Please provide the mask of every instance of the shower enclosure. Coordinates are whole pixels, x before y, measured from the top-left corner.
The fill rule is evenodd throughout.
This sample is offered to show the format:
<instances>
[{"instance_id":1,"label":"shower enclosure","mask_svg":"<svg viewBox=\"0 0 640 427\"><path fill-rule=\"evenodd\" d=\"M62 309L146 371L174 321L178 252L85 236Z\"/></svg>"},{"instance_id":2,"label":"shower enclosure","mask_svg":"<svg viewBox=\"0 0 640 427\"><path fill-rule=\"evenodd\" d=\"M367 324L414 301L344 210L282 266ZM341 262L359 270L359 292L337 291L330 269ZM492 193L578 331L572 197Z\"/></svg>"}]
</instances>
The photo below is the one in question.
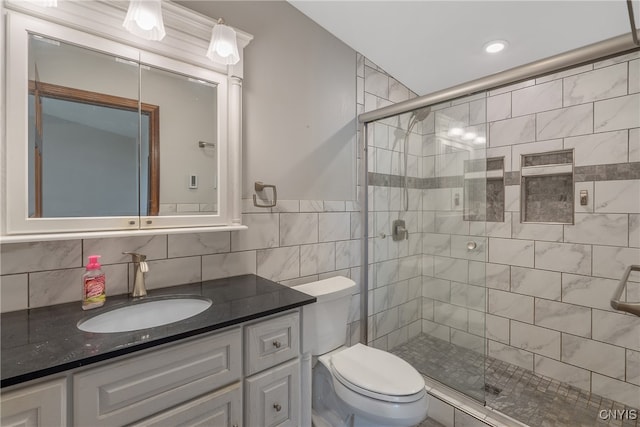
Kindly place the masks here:
<instances>
[{"instance_id":1,"label":"shower enclosure","mask_svg":"<svg viewBox=\"0 0 640 427\"><path fill-rule=\"evenodd\" d=\"M591 425L612 420L605 415L617 409L636 425L640 403L640 317L614 310L609 302L627 266L640 263L640 51L629 48L628 41L617 38L563 55L438 93L361 114L366 190L364 220L363 271L369 291L361 295L361 340L399 355L427 377L529 425L543 425L551 414L560 425ZM633 272L623 297L628 302L640 301L640 276Z\"/></svg>"},{"instance_id":2,"label":"shower enclosure","mask_svg":"<svg viewBox=\"0 0 640 427\"><path fill-rule=\"evenodd\" d=\"M371 291L369 333L369 341L373 345L392 350L409 340L422 340L428 348L443 346L440 351L404 356L421 372L479 400L484 402L485 304L485 276L487 256L487 224L491 227L504 224L503 157L487 160L486 139L486 95L481 93L458 101L450 101L373 122L367 125L369 190L371 195L369 214L369 258ZM472 350L477 357L454 357L455 346ZM404 221L405 233L395 233L394 223L398 220ZM493 162L501 167L492 175L487 173L487 166L493 168ZM487 199L487 187L492 191Z\"/></svg>"}]
</instances>

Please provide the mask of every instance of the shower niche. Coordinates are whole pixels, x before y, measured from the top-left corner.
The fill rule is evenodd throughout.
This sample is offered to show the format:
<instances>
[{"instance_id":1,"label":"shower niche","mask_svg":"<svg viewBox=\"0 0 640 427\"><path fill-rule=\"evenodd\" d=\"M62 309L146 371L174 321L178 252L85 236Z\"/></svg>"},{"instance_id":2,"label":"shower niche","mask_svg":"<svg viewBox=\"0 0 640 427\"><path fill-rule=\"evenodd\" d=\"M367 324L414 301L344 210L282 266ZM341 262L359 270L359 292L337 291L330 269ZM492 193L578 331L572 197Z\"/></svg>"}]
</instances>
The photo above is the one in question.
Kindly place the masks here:
<instances>
[{"instance_id":1,"label":"shower niche","mask_svg":"<svg viewBox=\"0 0 640 427\"><path fill-rule=\"evenodd\" d=\"M532 154L525 154L521 156L521 223L574 224L574 175L573 150L558 151Z\"/></svg>"},{"instance_id":2,"label":"shower niche","mask_svg":"<svg viewBox=\"0 0 640 427\"><path fill-rule=\"evenodd\" d=\"M466 160L464 164L464 194L463 217L464 221L473 221L504 222L505 199L504 178L504 157L496 157L494 158Z\"/></svg>"}]
</instances>

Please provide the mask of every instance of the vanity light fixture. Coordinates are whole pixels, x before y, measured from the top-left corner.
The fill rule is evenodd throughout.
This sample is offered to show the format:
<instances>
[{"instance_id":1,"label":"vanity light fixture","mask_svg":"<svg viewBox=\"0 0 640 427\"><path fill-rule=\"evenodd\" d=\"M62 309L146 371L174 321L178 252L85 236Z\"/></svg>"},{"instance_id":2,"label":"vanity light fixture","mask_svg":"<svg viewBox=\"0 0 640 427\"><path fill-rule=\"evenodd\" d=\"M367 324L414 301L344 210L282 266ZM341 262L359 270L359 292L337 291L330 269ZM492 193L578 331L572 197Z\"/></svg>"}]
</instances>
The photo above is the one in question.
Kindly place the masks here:
<instances>
[{"instance_id":1,"label":"vanity light fixture","mask_svg":"<svg viewBox=\"0 0 640 427\"><path fill-rule=\"evenodd\" d=\"M493 54L493 53L497 53L500 52L506 48L508 44L505 40L495 40L487 43L484 47L485 52Z\"/></svg>"},{"instance_id":2,"label":"vanity light fixture","mask_svg":"<svg viewBox=\"0 0 640 427\"><path fill-rule=\"evenodd\" d=\"M238 63L240 59L238 51L236 33L234 29L226 25L221 17L213 28L211 39L206 56L212 61L226 65L232 65Z\"/></svg>"},{"instance_id":3,"label":"vanity light fixture","mask_svg":"<svg viewBox=\"0 0 640 427\"><path fill-rule=\"evenodd\" d=\"M161 0L130 0L128 10L123 25L130 33L145 39L158 41L165 37L165 32L162 15L161 4Z\"/></svg>"}]
</instances>

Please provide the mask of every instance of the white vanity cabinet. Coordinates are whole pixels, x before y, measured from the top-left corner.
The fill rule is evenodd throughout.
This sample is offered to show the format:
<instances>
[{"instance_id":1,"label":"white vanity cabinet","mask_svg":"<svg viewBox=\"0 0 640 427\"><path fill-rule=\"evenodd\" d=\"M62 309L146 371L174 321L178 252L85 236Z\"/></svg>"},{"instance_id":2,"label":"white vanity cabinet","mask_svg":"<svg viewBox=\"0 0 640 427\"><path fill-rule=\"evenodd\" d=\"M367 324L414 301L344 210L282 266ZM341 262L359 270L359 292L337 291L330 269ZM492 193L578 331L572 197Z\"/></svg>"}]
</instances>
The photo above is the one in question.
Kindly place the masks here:
<instances>
[{"instance_id":1,"label":"white vanity cabinet","mask_svg":"<svg viewBox=\"0 0 640 427\"><path fill-rule=\"evenodd\" d=\"M242 396L241 383L237 382L218 391L193 400L177 407L137 423L132 424L131 427L153 427L180 426L204 426L227 427L240 427L242 418Z\"/></svg>"},{"instance_id":2,"label":"white vanity cabinet","mask_svg":"<svg viewBox=\"0 0 640 427\"><path fill-rule=\"evenodd\" d=\"M2 394L2 398L0 406L0 425L7 427L30 426L34 427L45 426L63 426L67 424L67 380L63 378L38 384Z\"/></svg>"},{"instance_id":3,"label":"white vanity cabinet","mask_svg":"<svg viewBox=\"0 0 640 427\"><path fill-rule=\"evenodd\" d=\"M295 312L247 326L245 330L245 369L249 377L245 379L245 421L247 426L276 427L295 427L300 425L300 356L299 313Z\"/></svg>"},{"instance_id":4,"label":"white vanity cabinet","mask_svg":"<svg viewBox=\"0 0 640 427\"><path fill-rule=\"evenodd\" d=\"M182 340L177 343L154 347L109 361L61 373L44 380L20 387L16 386L2 393L0 401L0 426L139 426L181 426L250 427L285 426L298 427L300 423L300 319L298 309Z\"/></svg>"},{"instance_id":5,"label":"white vanity cabinet","mask_svg":"<svg viewBox=\"0 0 640 427\"><path fill-rule=\"evenodd\" d=\"M73 375L74 412L74 424L80 426L103 426L126 425L156 414L197 397L241 380L242 375L241 362L241 328L236 328L229 331L212 335L156 351L132 357ZM236 398L233 403L229 403L229 407L240 407L241 401ZM232 389L226 397L231 401L234 394ZM213 408L213 413L217 415L221 411ZM233 423L238 424L240 420L236 418ZM233 411L224 410L230 415Z\"/></svg>"}]
</instances>

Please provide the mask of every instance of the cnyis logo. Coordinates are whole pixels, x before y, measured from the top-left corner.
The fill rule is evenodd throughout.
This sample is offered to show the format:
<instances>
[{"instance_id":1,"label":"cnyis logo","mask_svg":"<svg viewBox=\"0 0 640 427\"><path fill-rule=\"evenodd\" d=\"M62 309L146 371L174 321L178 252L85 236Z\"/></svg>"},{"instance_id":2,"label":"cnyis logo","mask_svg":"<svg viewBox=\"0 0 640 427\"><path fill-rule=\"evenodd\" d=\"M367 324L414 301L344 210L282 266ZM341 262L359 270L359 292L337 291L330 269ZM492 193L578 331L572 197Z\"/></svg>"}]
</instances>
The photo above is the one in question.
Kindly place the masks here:
<instances>
[{"instance_id":1,"label":"cnyis logo","mask_svg":"<svg viewBox=\"0 0 640 427\"><path fill-rule=\"evenodd\" d=\"M600 419L605 420L638 420L638 410L634 409L614 410L608 409L604 409L599 411L598 415Z\"/></svg>"}]
</instances>

